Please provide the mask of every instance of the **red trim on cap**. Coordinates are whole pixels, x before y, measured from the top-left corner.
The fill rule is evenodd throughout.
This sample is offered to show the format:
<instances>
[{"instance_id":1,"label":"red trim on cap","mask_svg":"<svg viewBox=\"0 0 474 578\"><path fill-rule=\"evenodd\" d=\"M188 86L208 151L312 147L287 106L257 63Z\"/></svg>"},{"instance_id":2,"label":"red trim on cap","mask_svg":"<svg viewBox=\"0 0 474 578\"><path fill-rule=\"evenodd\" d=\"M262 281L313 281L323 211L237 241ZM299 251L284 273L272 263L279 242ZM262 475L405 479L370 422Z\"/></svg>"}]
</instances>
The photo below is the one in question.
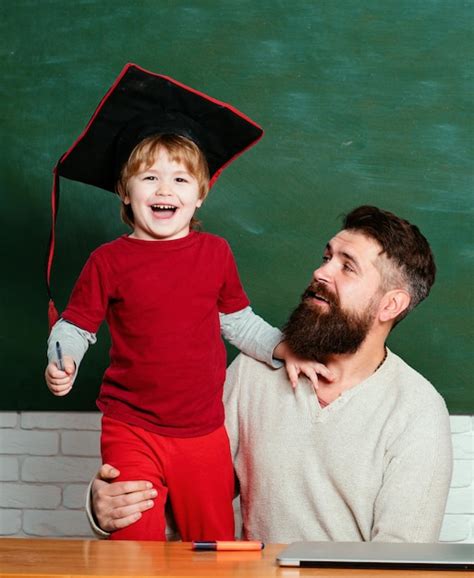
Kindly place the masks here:
<instances>
[{"instance_id":1,"label":"red trim on cap","mask_svg":"<svg viewBox=\"0 0 474 578\"><path fill-rule=\"evenodd\" d=\"M57 164L53 170L53 182L51 194L51 228L47 261L46 278L48 289L50 288L50 279L55 246L55 228L57 212Z\"/></svg>"},{"instance_id":2,"label":"red trim on cap","mask_svg":"<svg viewBox=\"0 0 474 578\"><path fill-rule=\"evenodd\" d=\"M46 280L47 290L49 297L48 313L49 327L50 330L59 317L52 298L50 281L55 249L55 240L56 242L55 230L59 201L59 188L58 173L57 171L58 165L56 165L53 170L53 183L51 193L51 226L46 268Z\"/></svg>"}]
</instances>

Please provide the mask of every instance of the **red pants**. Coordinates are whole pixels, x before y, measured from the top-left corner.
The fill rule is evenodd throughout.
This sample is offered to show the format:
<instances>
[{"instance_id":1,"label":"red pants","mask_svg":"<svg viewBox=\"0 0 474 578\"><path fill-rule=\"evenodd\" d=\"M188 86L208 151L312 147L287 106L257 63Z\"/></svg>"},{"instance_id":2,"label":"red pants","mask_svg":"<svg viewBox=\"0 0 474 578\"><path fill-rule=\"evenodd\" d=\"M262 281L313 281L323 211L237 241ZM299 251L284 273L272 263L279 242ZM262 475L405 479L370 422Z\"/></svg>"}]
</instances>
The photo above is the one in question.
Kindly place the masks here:
<instances>
[{"instance_id":1,"label":"red pants","mask_svg":"<svg viewBox=\"0 0 474 578\"><path fill-rule=\"evenodd\" d=\"M165 505L169 500L182 541L203 540L234 540L234 521L232 503L234 491L234 477L228 437L224 426L208 435L190 438L174 438L164 436L103 416L101 442L102 460L120 470L120 477L114 481L147 480L152 483L158 494L153 508L142 513L141 519L126 528L114 532L110 538L120 540L165 540Z\"/></svg>"}]
</instances>

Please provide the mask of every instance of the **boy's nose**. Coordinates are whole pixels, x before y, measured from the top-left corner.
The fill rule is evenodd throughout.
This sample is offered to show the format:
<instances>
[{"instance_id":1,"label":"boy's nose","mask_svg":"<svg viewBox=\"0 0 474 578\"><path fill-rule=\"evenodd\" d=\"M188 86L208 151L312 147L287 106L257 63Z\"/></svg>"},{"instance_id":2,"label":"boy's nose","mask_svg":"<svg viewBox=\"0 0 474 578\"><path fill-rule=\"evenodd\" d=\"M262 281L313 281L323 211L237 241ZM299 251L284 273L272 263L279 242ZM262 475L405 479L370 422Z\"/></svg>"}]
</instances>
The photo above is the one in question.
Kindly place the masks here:
<instances>
[{"instance_id":1,"label":"boy's nose","mask_svg":"<svg viewBox=\"0 0 474 578\"><path fill-rule=\"evenodd\" d=\"M171 190L169 184L168 184L164 182L159 182L155 190L155 194L158 195L166 196L171 194Z\"/></svg>"}]
</instances>

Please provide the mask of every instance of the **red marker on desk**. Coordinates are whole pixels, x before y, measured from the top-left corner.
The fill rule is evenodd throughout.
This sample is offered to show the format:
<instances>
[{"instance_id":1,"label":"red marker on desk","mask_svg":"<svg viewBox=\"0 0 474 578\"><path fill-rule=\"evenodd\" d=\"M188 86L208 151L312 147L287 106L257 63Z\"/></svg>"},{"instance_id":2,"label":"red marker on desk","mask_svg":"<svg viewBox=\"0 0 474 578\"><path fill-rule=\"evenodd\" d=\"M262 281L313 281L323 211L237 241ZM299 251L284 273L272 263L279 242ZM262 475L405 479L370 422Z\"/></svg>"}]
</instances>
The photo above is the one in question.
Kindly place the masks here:
<instances>
[{"instance_id":1,"label":"red marker on desk","mask_svg":"<svg viewBox=\"0 0 474 578\"><path fill-rule=\"evenodd\" d=\"M263 550L264 546L264 543L259 541L192 541L192 550L211 551L240 551L238 550L247 551Z\"/></svg>"}]
</instances>

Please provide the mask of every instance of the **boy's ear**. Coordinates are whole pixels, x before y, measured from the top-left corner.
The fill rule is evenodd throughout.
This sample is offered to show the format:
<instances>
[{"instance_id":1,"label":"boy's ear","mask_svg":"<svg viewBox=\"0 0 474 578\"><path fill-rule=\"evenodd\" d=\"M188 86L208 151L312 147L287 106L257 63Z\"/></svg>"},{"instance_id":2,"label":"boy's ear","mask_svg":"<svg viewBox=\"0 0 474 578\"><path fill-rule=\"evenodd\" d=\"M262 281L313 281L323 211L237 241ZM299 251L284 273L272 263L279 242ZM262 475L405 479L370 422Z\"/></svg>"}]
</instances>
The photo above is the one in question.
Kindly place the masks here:
<instances>
[{"instance_id":1,"label":"boy's ear","mask_svg":"<svg viewBox=\"0 0 474 578\"><path fill-rule=\"evenodd\" d=\"M123 204L128 205L130 204L130 199L127 190L124 190L124 187L120 184L122 183L117 183L116 188L116 193L119 197Z\"/></svg>"},{"instance_id":2,"label":"boy's ear","mask_svg":"<svg viewBox=\"0 0 474 578\"><path fill-rule=\"evenodd\" d=\"M204 200L202 197L200 200L199 198L197 202L196 203L196 208L200 208L202 205L204 201Z\"/></svg>"},{"instance_id":3,"label":"boy's ear","mask_svg":"<svg viewBox=\"0 0 474 578\"><path fill-rule=\"evenodd\" d=\"M403 289L395 289L387 292L383 297L380 304L379 319L383 322L390 321L396 318L404 311L408 308L411 298L408 292Z\"/></svg>"}]
</instances>

